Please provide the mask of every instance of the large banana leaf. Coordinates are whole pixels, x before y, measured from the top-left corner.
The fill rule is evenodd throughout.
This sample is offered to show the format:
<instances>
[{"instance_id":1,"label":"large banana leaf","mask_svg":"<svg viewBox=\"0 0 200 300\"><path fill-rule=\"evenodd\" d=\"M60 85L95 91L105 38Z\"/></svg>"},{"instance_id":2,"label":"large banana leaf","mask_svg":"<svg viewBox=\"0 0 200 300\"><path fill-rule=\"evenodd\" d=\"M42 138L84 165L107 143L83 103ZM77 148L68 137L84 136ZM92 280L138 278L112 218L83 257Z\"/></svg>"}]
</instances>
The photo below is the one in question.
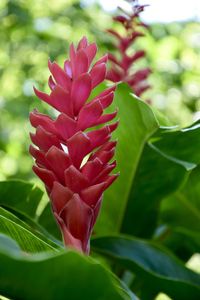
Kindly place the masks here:
<instances>
[{"instance_id":1,"label":"large banana leaf","mask_svg":"<svg viewBox=\"0 0 200 300\"><path fill-rule=\"evenodd\" d=\"M160 128L151 108L146 104L133 96L128 86L121 84L118 88L113 106L119 106L119 112L120 124L115 135L118 140L116 155L120 176L114 184L106 191L101 214L96 227L96 234L106 234L120 231L126 233L142 237L149 237L153 234L158 222L158 216L161 200L179 190L188 177L192 169L196 167L200 159L200 155L193 146L194 143L200 147L200 129L198 124L187 129L181 130L173 128Z\"/></svg>"},{"instance_id":2,"label":"large banana leaf","mask_svg":"<svg viewBox=\"0 0 200 300\"><path fill-rule=\"evenodd\" d=\"M118 168L120 172L120 176L117 180L106 192L104 196L103 208L96 229L97 232L101 233L116 232L120 230L129 199L130 193L137 169L145 144L149 138L158 128L158 124L151 109L143 102L135 98L130 94L131 92L130 88L124 84L120 84L116 92L115 100L113 106L119 108L119 114L120 124L114 137L118 140L118 143L116 153L116 157Z\"/></svg>"},{"instance_id":3,"label":"large banana leaf","mask_svg":"<svg viewBox=\"0 0 200 300\"><path fill-rule=\"evenodd\" d=\"M67 299L74 300L86 299L105 300L136 300L136 297L105 267L95 260L71 251L68 252L63 250L56 254L52 253L45 253L38 255L28 256L23 254L17 244L12 240L0 235L0 295L6 296L13 299L28 300L44 299L53 300L63 300Z\"/></svg>"},{"instance_id":4,"label":"large banana leaf","mask_svg":"<svg viewBox=\"0 0 200 300\"><path fill-rule=\"evenodd\" d=\"M141 285L140 288L142 291L141 299L146 300L153 299L153 296L160 292L164 292L174 299L179 300L195 300L200 299L200 275L186 268L180 261L164 248L154 243L122 236L116 237L105 237L93 239L92 244L93 250L97 251L103 255L110 258L123 267L131 271L138 276Z\"/></svg>"}]
</instances>

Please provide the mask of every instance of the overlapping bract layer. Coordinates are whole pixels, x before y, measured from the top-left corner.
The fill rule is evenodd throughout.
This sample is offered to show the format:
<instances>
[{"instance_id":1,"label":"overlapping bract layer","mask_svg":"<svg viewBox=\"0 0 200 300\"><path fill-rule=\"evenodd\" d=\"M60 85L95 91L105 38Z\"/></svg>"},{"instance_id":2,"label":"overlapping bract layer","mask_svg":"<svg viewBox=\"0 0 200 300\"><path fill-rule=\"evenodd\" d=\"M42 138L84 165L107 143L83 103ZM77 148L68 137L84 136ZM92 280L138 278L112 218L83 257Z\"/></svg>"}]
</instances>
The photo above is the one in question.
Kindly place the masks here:
<instances>
[{"instance_id":1,"label":"overlapping bract layer","mask_svg":"<svg viewBox=\"0 0 200 300\"><path fill-rule=\"evenodd\" d=\"M113 101L115 86L105 90L89 102L87 102L92 90L105 79L107 56L103 56L91 68L91 64L97 52L97 47L95 43L89 45L85 36L79 43L77 49L71 43L70 50L70 59L65 61L63 70L56 62L49 62L49 69L52 75L49 78L50 95L34 89L37 96L60 112L58 116L55 120L46 115L42 114L35 110L30 115L30 121L32 126L36 128L36 133L31 135L31 139L36 147L30 146L30 152L35 159L36 166L33 167L34 172L38 175L45 184L48 193L51 201L53 212L57 221L60 226L65 244L74 248L82 252L89 253L89 241L92 230L97 218L101 204L103 191L116 179L118 175L110 175L110 172L116 167L116 162L109 163L113 156L116 144L116 141L110 141L112 132L116 129L118 122L102 126L98 129L88 130L91 127L106 123L114 119L118 111L104 115L104 111Z\"/></svg>"},{"instance_id":2,"label":"overlapping bract layer","mask_svg":"<svg viewBox=\"0 0 200 300\"><path fill-rule=\"evenodd\" d=\"M122 81L128 83L133 90L133 91L137 96L141 96L150 86L146 81L151 71L149 68L139 69L141 70L133 71L132 69L136 61L137 61L145 56L145 50L139 50L131 55L126 53L128 49L132 46L138 37L145 36L142 32L137 30L140 27L148 27L144 23L140 21L139 17L140 13L145 9L145 5L138 5L133 3L132 9L132 13L128 13L123 11L124 15L120 15L113 18L115 22L119 22L123 26L125 31L125 35L123 36L114 30L110 29L108 31L112 36L116 38L117 42L117 46L114 45L119 53L119 59L114 55L110 53L108 58L111 63L111 67L107 74L107 79L116 82Z\"/></svg>"}]
</instances>

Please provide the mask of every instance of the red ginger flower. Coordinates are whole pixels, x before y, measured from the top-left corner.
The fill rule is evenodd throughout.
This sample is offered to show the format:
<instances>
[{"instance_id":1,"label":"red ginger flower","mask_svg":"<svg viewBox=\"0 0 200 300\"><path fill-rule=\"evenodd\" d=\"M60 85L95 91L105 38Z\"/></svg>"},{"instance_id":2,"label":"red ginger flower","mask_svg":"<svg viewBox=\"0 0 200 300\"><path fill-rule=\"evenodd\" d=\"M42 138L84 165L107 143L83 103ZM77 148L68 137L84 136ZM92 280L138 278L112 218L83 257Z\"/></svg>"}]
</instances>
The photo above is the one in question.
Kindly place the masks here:
<instances>
[{"instance_id":1,"label":"red ginger flower","mask_svg":"<svg viewBox=\"0 0 200 300\"><path fill-rule=\"evenodd\" d=\"M122 81L128 83L129 85L137 96L141 96L150 86L146 81L146 80L151 72L150 68L147 68L133 72L132 69L135 62L145 56L145 51L141 50L137 51L131 55L127 55L127 51L130 46L133 45L137 38L145 35L141 32L137 30L139 26L147 27L148 26L139 20L140 14L144 9L146 5L139 5L133 3L132 9L132 13L129 14L123 10L124 15L120 15L113 18L114 21L121 23L124 28L125 32L125 36L120 35L119 33L114 30L110 29L107 31L117 39L117 44L116 48L120 55L120 60L114 55L110 53L108 58L111 63L111 69L107 73L107 79L116 82Z\"/></svg>"},{"instance_id":2,"label":"red ginger flower","mask_svg":"<svg viewBox=\"0 0 200 300\"><path fill-rule=\"evenodd\" d=\"M97 51L96 43L88 44L87 38L83 37L76 50L72 43L70 49L70 59L65 61L63 70L56 62L49 62L49 69L52 75L49 78L50 95L34 89L36 95L42 100L52 106L61 113L54 120L48 116L40 113L35 110L30 114L30 121L32 126L36 128L36 134L31 134L31 139L37 148L30 145L30 152L35 159L36 166L32 168L44 183L51 201L52 209L55 217L60 227L65 245L72 247L82 252L89 253L89 242L91 233L99 212L102 200L102 194L112 183L116 179L118 175L109 175L111 171L115 168L116 162L109 163L114 154L116 142L110 140L112 131L116 129L118 122L103 126L99 129L95 129L88 131L87 129L110 121L115 118L117 111L107 114L103 114L104 110L113 102L115 86L105 90L89 102L87 102L92 90L105 79L106 73L106 66L107 56L104 56L100 59L91 67L91 63L95 56Z\"/></svg>"}]
</instances>

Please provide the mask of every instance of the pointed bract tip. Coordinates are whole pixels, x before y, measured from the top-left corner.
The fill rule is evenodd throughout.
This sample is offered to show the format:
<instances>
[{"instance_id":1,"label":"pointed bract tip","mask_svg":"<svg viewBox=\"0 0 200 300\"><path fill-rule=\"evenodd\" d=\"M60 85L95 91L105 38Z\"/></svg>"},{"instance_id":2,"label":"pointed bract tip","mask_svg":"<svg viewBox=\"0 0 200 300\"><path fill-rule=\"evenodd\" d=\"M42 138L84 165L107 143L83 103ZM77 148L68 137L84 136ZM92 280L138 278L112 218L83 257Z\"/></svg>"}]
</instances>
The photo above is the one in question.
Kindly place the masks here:
<instances>
[{"instance_id":1,"label":"pointed bract tip","mask_svg":"<svg viewBox=\"0 0 200 300\"><path fill-rule=\"evenodd\" d=\"M76 249L81 252L88 254L89 248L89 239L100 208L99 202L103 192L119 175L109 175L116 166L116 161L110 162L113 158L117 141L111 141L111 133L117 128L119 121L109 124L116 116L118 108L113 112L104 114L104 110L111 105L117 85L117 83L103 90L100 94L90 101L90 94L95 87L105 80L106 72L106 63L108 59L107 53L94 63L92 63L95 58L97 47L96 43L89 43L85 35L80 41L75 49L73 42L70 46L69 57L65 62L63 70L56 62L48 61L48 66L51 73L48 83L51 90L49 94L39 91L34 85L33 89L36 96L59 111L61 113L55 119L40 113L35 109L30 113L30 122L36 129L35 133L29 133L34 146L30 146L29 151L35 160L35 165L32 169L36 174L44 183L52 204L53 212L62 232L65 245ZM86 126L79 127L80 116L85 112L85 122ZM66 200L73 195L74 200L67 203ZM55 202L60 206L53 206ZM95 215L93 221L91 215Z\"/></svg>"}]
</instances>

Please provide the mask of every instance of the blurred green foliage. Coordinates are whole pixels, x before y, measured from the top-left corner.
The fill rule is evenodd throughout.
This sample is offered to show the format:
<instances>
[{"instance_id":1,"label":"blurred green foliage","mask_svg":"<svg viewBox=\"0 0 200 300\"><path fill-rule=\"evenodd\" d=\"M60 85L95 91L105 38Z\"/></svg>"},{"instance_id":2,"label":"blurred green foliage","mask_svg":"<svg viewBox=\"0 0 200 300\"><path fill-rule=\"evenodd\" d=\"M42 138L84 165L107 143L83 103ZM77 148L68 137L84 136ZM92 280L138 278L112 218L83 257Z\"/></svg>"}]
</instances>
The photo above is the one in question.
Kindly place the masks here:
<instances>
[{"instance_id":1,"label":"blurred green foliage","mask_svg":"<svg viewBox=\"0 0 200 300\"><path fill-rule=\"evenodd\" d=\"M61 64L66 57L69 43L76 42L85 34L91 41L96 41L100 49L99 55L111 49L111 39L104 31L112 26L111 16L101 10L97 4L86 8L79 0L0 0L0 20L1 24L0 39L0 107L1 111L0 124L0 180L17 177L23 179L37 180L31 170L32 160L28 153L30 125L28 119L29 112L36 107L42 112L47 112L48 108L34 96L32 86L35 85L44 91L48 91L47 81L49 73L47 66L48 58L55 59ZM144 98L149 97L154 105L166 114L174 124L187 125L198 116L197 112L200 106L200 24L189 22L191 23L177 23L165 25L153 24L146 37L138 40L136 47L145 49L148 57L139 64L152 67L153 72L149 80L153 87ZM55 112L49 111L52 115Z\"/></svg>"},{"instance_id":2,"label":"blurred green foliage","mask_svg":"<svg viewBox=\"0 0 200 300\"><path fill-rule=\"evenodd\" d=\"M198 113L197 113L200 108L200 24L193 22L188 23L173 23L166 25L156 24L152 26L147 38L144 38L140 40L148 55L148 62L152 68L153 72L150 80L151 80L153 88L149 93L153 103L158 108L165 113L166 116L174 123L182 126L189 125L199 117Z\"/></svg>"},{"instance_id":3,"label":"blurred green foliage","mask_svg":"<svg viewBox=\"0 0 200 300\"><path fill-rule=\"evenodd\" d=\"M110 20L110 16L103 16L95 6L92 10L85 10L78 1L72 0L58 0L31 1L16 0L5 1L0 1L0 20L1 24L0 39L0 88L1 92L0 101L1 116L0 121L0 180L13 177L24 178L31 178L33 175L31 171L32 161L28 154L29 136L29 132L31 128L28 121L29 112L36 107L41 111L45 112L47 108L33 95L33 84L48 92L47 81L49 73L47 66L48 58L63 62L67 55L67 51L69 43L78 41L82 35L87 35L90 40L95 40L96 32L98 27L100 35L105 33L101 28L102 18Z\"/></svg>"}]
</instances>

